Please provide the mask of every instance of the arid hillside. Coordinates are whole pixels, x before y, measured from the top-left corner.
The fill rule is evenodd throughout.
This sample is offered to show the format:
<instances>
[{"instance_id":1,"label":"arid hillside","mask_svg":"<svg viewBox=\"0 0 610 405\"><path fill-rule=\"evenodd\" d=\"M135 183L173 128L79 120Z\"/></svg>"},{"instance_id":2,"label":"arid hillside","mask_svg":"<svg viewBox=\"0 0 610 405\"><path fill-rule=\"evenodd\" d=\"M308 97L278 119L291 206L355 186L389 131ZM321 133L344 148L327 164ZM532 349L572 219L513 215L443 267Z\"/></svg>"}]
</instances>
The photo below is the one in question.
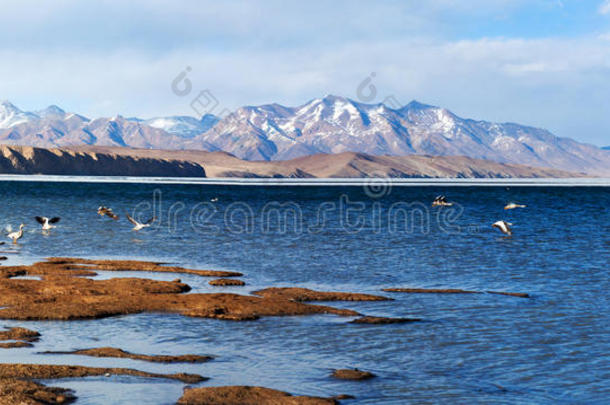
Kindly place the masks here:
<instances>
[{"instance_id":1,"label":"arid hillside","mask_svg":"<svg viewBox=\"0 0 610 405\"><path fill-rule=\"evenodd\" d=\"M106 153L91 151L77 151L65 149L47 149L23 146L12 146L0 145L0 174L33 174L66 175L117 176L158 176L181 177L205 177L205 171L201 165L184 160L176 160L159 157L149 157L134 155L114 153Z\"/></svg>"},{"instance_id":2,"label":"arid hillside","mask_svg":"<svg viewBox=\"0 0 610 405\"><path fill-rule=\"evenodd\" d=\"M359 153L348 152L337 154L319 154L283 161L251 161L243 160L224 152L218 152L161 150L82 146L71 148L75 151L111 155L115 154L131 158L168 159L172 161L185 160L201 166L205 169L207 177L228 177L329 178L393 177L398 178L420 177L427 178L537 178L546 177L551 178L582 177L582 174L545 168L536 168L513 164L503 164L485 160L457 156L439 157L414 155L408 156L375 156Z\"/></svg>"}]
</instances>

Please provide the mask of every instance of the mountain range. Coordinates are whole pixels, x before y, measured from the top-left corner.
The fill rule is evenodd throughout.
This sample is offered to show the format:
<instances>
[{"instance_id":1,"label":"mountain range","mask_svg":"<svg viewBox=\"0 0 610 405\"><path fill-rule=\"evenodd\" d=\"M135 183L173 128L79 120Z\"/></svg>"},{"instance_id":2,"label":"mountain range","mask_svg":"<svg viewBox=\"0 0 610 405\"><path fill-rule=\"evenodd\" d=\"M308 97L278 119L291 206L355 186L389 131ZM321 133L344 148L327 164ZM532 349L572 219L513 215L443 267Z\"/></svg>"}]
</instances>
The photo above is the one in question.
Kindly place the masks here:
<instances>
[{"instance_id":1,"label":"mountain range","mask_svg":"<svg viewBox=\"0 0 610 405\"><path fill-rule=\"evenodd\" d=\"M186 116L159 117L150 119L115 117L90 119L75 113L68 113L55 105L39 111L23 111L7 101L0 103L0 143L46 147L59 147L83 145L129 147L135 148L216 151L224 151L245 160L285 160L323 153L328 154L355 152L376 156L430 155L435 156L464 156L503 163L552 168L593 175L610 175L610 151L567 138L558 137L546 130L512 123L495 123L462 118L445 109L413 101L403 107L393 108L383 104L364 104L342 97L329 95L293 108L275 104L242 107L222 118L207 114L200 119Z\"/></svg>"}]
</instances>

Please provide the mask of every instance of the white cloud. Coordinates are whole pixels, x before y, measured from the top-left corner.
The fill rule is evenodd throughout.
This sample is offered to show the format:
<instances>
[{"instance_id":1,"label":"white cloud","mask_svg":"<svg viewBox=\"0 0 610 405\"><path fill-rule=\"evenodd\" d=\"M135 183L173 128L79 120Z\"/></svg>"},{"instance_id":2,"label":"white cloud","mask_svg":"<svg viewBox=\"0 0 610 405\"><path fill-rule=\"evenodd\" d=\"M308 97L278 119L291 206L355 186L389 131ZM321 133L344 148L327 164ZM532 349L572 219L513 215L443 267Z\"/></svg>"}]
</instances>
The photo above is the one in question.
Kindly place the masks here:
<instances>
[{"instance_id":1,"label":"white cloud","mask_svg":"<svg viewBox=\"0 0 610 405\"><path fill-rule=\"evenodd\" d=\"M340 3L334 13L325 2L300 2L292 8L271 0L260 7L244 1L212 2L203 7L199 2L177 1L169 9L166 2L155 1L122 3L107 1L99 7L71 0L58 1L51 7L26 0L26 7L12 5L0 15L0 37L15 39L0 44L0 99L8 98L24 109L37 109L53 103L92 116L121 114L147 117L168 114L192 114L188 97L178 97L169 90L172 79L187 66L192 66L193 97L198 90L210 89L224 107L232 109L242 105L276 102L294 106L329 92L355 98L357 85L373 71L380 101L391 94L404 103L414 98L449 108L462 115L484 119L521 122L547 127L562 135L606 143L602 129L610 127L610 65L605 37L528 39L494 38L452 40L440 34L448 27L438 13L477 14L487 16L506 6L515 7L522 1L504 0L464 2L445 0L418 3L387 1L374 8L367 2ZM102 24L94 14L113 15ZM69 12L78 19L65 17Z\"/></svg>"},{"instance_id":2,"label":"white cloud","mask_svg":"<svg viewBox=\"0 0 610 405\"><path fill-rule=\"evenodd\" d=\"M327 93L335 93L355 98L357 85L372 72L377 72L374 83L378 89L378 101L391 94L404 103L413 98L447 107L463 115L502 121L510 120L548 127L565 136L596 136L593 132L571 133L572 129L584 116L571 114L580 110L590 122L610 124L606 116L610 91L610 61L607 56L607 43L597 38L576 39L489 39L454 41L407 39L351 43L331 49L277 49L204 52L195 47L157 56L131 51L117 51L102 55L78 51L0 51L0 60L11 62L0 64L0 76L8 79L0 82L0 98L9 98L24 108L37 109L53 102L90 115L112 115L117 114L148 116L167 114L192 114L189 103L199 90L210 89L224 107L232 109L244 104L275 102L296 105ZM188 97L178 97L170 91L170 82L187 66L193 67L189 77L193 84L193 93Z\"/></svg>"},{"instance_id":3,"label":"white cloud","mask_svg":"<svg viewBox=\"0 0 610 405\"><path fill-rule=\"evenodd\" d=\"M604 0L600 6L599 5L598 11L600 14L605 15L610 14L610 0Z\"/></svg>"}]
</instances>

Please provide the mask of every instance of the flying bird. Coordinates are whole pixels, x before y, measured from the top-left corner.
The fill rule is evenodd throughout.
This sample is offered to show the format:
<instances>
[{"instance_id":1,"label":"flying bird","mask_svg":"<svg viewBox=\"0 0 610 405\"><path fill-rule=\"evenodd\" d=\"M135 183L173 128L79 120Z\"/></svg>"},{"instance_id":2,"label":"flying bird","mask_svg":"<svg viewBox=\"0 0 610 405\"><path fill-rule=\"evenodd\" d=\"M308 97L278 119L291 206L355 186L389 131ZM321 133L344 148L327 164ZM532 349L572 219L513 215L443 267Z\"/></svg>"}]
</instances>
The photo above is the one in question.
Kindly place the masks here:
<instances>
[{"instance_id":1,"label":"flying bird","mask_svg":"<svg viewBox=\"0 0 610 405\"><path fill-rule=\"evenodd\" d=\"M514 225L503 220L501 220L492 224L492 227L499 229L501 232L509 236L512 236L512 231L511 226Z\"/></svg>"},{"instance_id":2,"label":"flying bird","mask_svg":"<svg viewBox=\"0 0 610 405\"><path fill-rule=\"evenodd\" d=\"M119 217L112 211L112 209L103 206L99 206L97 212L100 216L107 216L112 219L114 220L118 220Z\"/></svg>"},{"instance_id":3,"label":"flying bird","mask_svg":"<svg viewBox=\"0 0 610 405\"><path fill-rule=\"evenodd\" d=\"M154 222L156 218L154 217L143 223L141 223L136 220L128 214L126 214L127 219L134 225L133 231L138 231L144 228L149 227L150 227L153 222Z\"/></svg>"},{"instance_id":4,"label":"flying bird","mask_svg":"<svg viewBox=\"0 0 610 405\"><path fill-rule=\"evenodd\" d=\"M13 240L13 244L16 244L18 239L22 238L23 234L23 232L24 224L20 224L19 231L12 232L8 234L8 238L12 239Z\"/></svg>"},{"instance_id":5,"label":"flying bird","mask_svg":"<svg viewBox=\"0 0 610 405\"><path fill-rule=\"evenodd\" d=\"M503 208L506 210L510 210L518 208L526 208L526 205L519 204L512 202L510 203L509 203Z\"/></svg>"},{"instance_id":6,"label":"flying bird","mask_svg":"<svg viewBox=\"0 0 610 405\"><path fill-rule=\"evenodd\" d=\"M54 217L50 219L46 217L36 216L35 218L37 222L41 224L42 226L42 230L49 230L56 227L53 224L54 224L60 221L60 217Z\"/></svg>"},{"instance_id":7,"label":"flying bird","mask_svg":"<svg viewBox=\"0 0 610 405\"><path fill-rule=\"evenodd\" d=\"M454 204L452 203L447 201L446 197L444 195L440 195L435 198L432 204L434 206L451 206Z\"/></svg>"}]
</instances>

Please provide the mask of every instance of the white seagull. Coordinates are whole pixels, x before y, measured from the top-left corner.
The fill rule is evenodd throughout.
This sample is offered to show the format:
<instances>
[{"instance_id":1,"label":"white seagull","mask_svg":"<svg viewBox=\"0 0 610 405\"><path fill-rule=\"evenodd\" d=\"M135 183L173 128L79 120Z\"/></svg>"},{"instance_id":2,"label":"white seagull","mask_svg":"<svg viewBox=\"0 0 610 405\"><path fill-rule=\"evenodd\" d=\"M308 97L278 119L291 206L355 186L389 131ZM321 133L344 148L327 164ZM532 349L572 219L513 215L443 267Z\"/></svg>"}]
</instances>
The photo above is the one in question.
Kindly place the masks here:
<instances>
[{"instance_id":1,"label":"white seagull","mask_svg":"<svg viewBox=\"0 0 610 405\"><path fill-rule=\"evenodd\" d=\"M510 210L518 208L526 208L526 205L514 203L515 202L510 202L512 203L508 203L504 208L504 210Z\"/></svg>"},{"instance_id":2,"label":"white seagull","mask_svg":"<svg viewBox=\"0 0 610 405\"><path fill-rule=\"evenodd\" d=\"M60 221L60 217L54 217L50 219L46 217L44 217L36 216L35 218L37 222L41 224L42 226L42 230L49 230L53 228L55 228L55 226L50 224L54 224Z\"/></svg>"},{"instance_id":3,"label":"white seagull","mask_svg":"<svg viewBox=\"0 0 610 405\"><path fill-rule=\"evenodd\" d=\"M138 231L144 228L149 227L150 227L153 222L154 222L156 218L154 217L143 223L141 223L137 221L132 217L128 214L126 214L127 218L134 226L133 231Z\"/></svg>"},{"instance_id":4,"label":"white seagull","mask_svg":"<svg viewBox=\"0 0 610 405\"><path fill-rule=\"evenodd\" d=\"M492 224L492 227L499 229L501 232L509 236L512 236L512 231L511 226L514 225L503 220L501 220Z\"/></svg>"},{"instance_id":5,"label":"white seagull","mask_svg":"<svg viewBox=\"0 0 610 405\"><path fill-rule=\"evenodd\" d=\"M12 239L13 240L13 244L16 244L18 239L22 238L23 234L23 232L24 224L20 224L19 231L12 232L8 234L8 238Z\"/></svg>"}]
</instances>

